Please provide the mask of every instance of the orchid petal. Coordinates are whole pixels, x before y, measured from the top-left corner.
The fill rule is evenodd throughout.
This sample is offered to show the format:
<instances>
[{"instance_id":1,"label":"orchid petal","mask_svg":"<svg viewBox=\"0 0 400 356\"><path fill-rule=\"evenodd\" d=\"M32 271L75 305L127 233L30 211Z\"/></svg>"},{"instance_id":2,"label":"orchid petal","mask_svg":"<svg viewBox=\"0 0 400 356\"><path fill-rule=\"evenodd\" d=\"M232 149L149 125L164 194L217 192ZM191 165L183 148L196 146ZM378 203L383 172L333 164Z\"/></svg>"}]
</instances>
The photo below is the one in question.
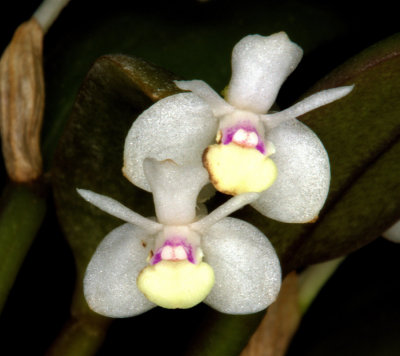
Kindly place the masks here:
<instances>
[{"instance_id":1,"label":"orchid petal","mask_svg":"<svg viewBox=\"0 0 400 356\"><path fill-rule=\"evenodd\" d=\"M170 159L179 164L201 164L202 153L207 146L214 141L218 126L217 120L213 115L211 110L205 102L192 93L183 93L164 98L153 105L139 116L133 124L126 138L125 144L123 173L132 183L145 190L152 191L147 181L143 168L143 162L145 158L154 158L160 161Z\"/></svg>"},{"instance_id":2,"label":"orchid petal","mask_svg":"<svg viewBox=\"0 0 400 356\"><path fill-rule=\"evenodd\" d=\"M225 115L234 111L234 108L230 105L220 96L206 83L200 80L192 80L190 81L175 81L175 83L180 89L184 90L188 90L192 92L209 104L215 116L219 117Z\"/></svg>"},{"instance_id":3,"label":"orchid petal","mask_svg":"<svg viewBox=\"0 0 400 356\"><path fill-rule=\"evenodd\" d=\"M109 214L134 225L136 225L147 231L149 233L154 233L162 229L162 225L150 219L144 217L134 212L117 201L109 197L102 195L96 193L88 190L81 189L77 189L77 192L87 201L93 205Z\"/></svg>"},{"instance_id":4,"label":"orchid petal","mask_svg":"<svg viewBox=\"0 0 400 356\"><path fill-rule=\"evenodd\" d=\"M192 222L196 216L196 203L197 197L201 189L208 181L208 174L204 167L200 165L179 165L172 161L168 160L161 162L151 159L145 159L143 164L146 177L152 191L158 221L163 224L170 225L183 225Z\"/></svg>"},{"instance_id":5,"label":"orchid petal","mask_svg":"<svg viewBox=\"0 0 400 356\"><path fill-rule=\"evenodd\" d=\"M269 36L251 35L245 37L236 44L233 50L232 57L232 77L228 89L227 102L239 109L251 111L260 114L266 113L270 108L274 102L282 84L295 68L301 59L303 51L299 46L289 40L288 36L283 31Z\"/></svg>"},{"instance_id":6,"label":"orchid petal","mask_svg":"<svg viewBox=\"0 0 400 356\"><path fill-rule=\"evenodd\" d=\"M146 259L150 252L152 240L152 236L146 231L130 224L124 224L110 232L104 239L98 247L87 268L84 280L84 291L85 297L91 309L100 314L110 317L128 317L137 315L145 312L156 306L151 302L141 293L137 287L136 280L141 270L147 266Z\"/></svg>"},{"instance_id":7,"label":"orchid petal","mask_svg":"<svg viewBox=\"0 0 400 356\"><path fill-rule=\"evenodd\" d=\"M257 228L243 221L232 218L225 218L214 225L203 237L202 246L206 262L210 264L214 271L216 283L204 302L222 313L239 314L255 313L268 307L277 297L281 283L281 272L279 260L271 243Z\"/></svg>"},{"instance_id":8,"label":"orchid petal","mask_svg":"<svg viewBox=\"0 0 400 356\"><path fill-rule=\"evenodd\" d=\"M330 176L329 158L321 142L315 133L296 119L292 119L283 123L269 132L266 139L274 144L277 152L270 157L277 164L278 176L272 187L262 193L260 197L252 206L266 216L279 221L293 223L300 223L309 222L316 218L326 199L329 190Z\"/></svg>"},{"instance_id":9,"label":"orchid petal","mask_svg":"<svg viewBox=\"0 0 400 356\"><path fill-rule=\"evenodd\" d=\"M217 208L209 214L203 218L189 225L191 228L200 232L204 232L219 221L237 210L250 203L256 200L261 194L255 193L244 193L231 198L226 202Z\"/></svg>"},{"instance_id":10,"label":"orchid petal","mask_svg":"<svg viewBox=\"0 0 400 356\"><path fill-rule=\"evenodd\" d=\"M262 120L268 129L271 129L279 125L286 120L295 118L300 116L308 112L324 105L328 104L341 98L347 95L351 92L355 85L350 86L345 86L321 91L314 94L297 103L289 108L277 113L270 114L264 115L260 115Z\"/></svg>"}]
</instances>

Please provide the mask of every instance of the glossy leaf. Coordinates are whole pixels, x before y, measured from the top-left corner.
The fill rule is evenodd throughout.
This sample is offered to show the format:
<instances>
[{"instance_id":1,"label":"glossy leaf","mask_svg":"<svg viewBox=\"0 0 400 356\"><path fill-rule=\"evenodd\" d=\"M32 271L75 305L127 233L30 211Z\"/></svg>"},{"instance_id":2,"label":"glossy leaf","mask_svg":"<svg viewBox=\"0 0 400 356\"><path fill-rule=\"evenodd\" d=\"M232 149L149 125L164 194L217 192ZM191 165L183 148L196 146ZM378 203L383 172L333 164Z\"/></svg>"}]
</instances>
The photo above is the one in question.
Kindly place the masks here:
<instances>
[{"instance_id":1,"label":"glossy leaf","mask_svg":"<svg viewBox=\"0 0 400 356\"><path fill-rule=\"evenodd\" d=\"M152 215L152 196L137 189L123 177L121 172L124 142L126 134L136 116L154 101L179 91L171 81L176 78L171 74L136 58L115 55L101 57L93 66L87 76L76 101L66 132L61 141L56 155L53 173L55 198L58 205L58 212L68 240L74 252L80 274L82 274L94 250L107 231L117 226L120 221L91 206L77 194L76 188L90 189L102 194L111 196L122 201L134 202L137 211L148 215Z\"/></svg>"}]
</instances>

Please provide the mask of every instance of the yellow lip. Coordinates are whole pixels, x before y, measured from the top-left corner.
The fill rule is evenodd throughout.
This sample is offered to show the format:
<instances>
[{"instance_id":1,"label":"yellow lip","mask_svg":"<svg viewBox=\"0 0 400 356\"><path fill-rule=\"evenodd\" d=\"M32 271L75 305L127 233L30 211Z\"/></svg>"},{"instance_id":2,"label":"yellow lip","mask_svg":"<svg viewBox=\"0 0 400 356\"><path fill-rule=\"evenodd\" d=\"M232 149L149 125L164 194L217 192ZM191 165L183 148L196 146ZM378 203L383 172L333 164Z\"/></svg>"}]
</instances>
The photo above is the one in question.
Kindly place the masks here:
<instances>
[{"instance_id":1,"label":"yellow lip","mask_svg":"<svg viewBox=\"0 0 400 356\"><path fill-rule=\"evenodd\" d=\"M145 268L139 275L137 281L137 285L140 291L152 302L164 308L173 309L179 308L183 309L190 308L203 301L210 292L214 284L214 273L212 268L205 262L194 264L186 260L182 261L166 261L164 260L156 264Z\"/></svg>"},{"instance_id":2,"label":"yellow lip","mask_svg":"<svg viewBox=\"0 0 400 356\"><path fill-rule=\"evenodd\" d=\"M233 195L250 192L261 192L269 188L273 183L277 176L277 168L274 162L269 158L264 155L255 148L243 147L230 142L228 145L220 144L215 144L208 147L203 154L203 164L209 173L211 181L217 190L223 193Z\"/></svg>"}]
</instances>

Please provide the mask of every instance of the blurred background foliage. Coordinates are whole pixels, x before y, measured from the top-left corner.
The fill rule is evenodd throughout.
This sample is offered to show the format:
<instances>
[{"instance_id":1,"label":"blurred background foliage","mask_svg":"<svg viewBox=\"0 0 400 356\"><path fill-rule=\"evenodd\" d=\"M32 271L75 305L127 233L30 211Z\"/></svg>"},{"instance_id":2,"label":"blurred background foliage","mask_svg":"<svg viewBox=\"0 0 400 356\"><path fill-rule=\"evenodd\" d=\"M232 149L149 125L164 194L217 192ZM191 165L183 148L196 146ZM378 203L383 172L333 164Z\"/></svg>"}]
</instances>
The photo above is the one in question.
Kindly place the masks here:
<instances>
[{"instance_id":1,"label":"blurred background foliage","mask_svg":"<svg viewBox=\"0 0 400 356\"><path fill-rule=\"evenodd\" d=\"M397 13L390 2L382 1L377 4L346 1L191 1L169 2L157 0L150 2L126 2L118 0L102 4L86 0L72 0L45 37L44 52L46 87L46 104L43 137L43 151L47 170L51 168L55 150L72 110L74 101L87 72L98 57L105 54L120 53L137 56L164 68L185 79L203 79L219 91L229 82L230 72L229 64L232 47L241 38L250 33L269 34L283 30L305 50L304 59L282 88L277 102L280 107L287 107L305 93L318 81L344 62L368 47L400 31ZM399 332L399 309L396 303L400 295L396 262L400 253L400 246L378 240L351 255L327 284L306 315L289 350L289 355L399 355L400 345L397 336ZM0 318L1 353L8 348L14 354L27 353L41 356L57 336L68 319L74 290L76 269L72 252L58 224L53 201L49 197L47 214L36 239L25 260ZM243 347L262 315L237 317L222 316L201 305L188 311L173 311L157 309L138 317L114 322L98 355L134 354L142 348L152 355L165 350L166 345L172 346L175 354L234 355ZM4 49L18 24L29 18L40 2L35 0L4 5L0 15L0 49ZM288 265L301 266L303 262L290 255L285 261ZM3 166L0 177L3 186L7 180ZM271 226L273 236L281 228ZM137 211L148 209L138 206ZM392 94L400 97L400 91ZM375 112L378 121L380 112Z\"/></svg>"}]
</instances>

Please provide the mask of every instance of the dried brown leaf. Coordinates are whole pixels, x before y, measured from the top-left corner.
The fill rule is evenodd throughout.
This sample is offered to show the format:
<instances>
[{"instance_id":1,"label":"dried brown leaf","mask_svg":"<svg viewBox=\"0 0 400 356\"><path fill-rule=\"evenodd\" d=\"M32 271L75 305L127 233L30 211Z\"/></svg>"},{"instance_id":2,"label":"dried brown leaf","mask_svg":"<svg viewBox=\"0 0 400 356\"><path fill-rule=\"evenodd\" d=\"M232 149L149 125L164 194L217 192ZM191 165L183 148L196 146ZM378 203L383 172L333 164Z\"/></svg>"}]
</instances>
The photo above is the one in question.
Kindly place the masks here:
<instances>
[{"instance_id":1,"label":"dried brown leaf","mask_svg":"<svg viewBox=\"0 0 400 356\"><path fill-rule=\"evenodd\" d=\"M43 42L43 30L34 18L20 25L15 32L11 42L4 52L0 62L0 116L3 153L7 171L12 180L18 182L28 182L34 180L40 176L42 171L42 159L40 149L40 136L44 107L44 85L42 52Z\"/></svg>"}]
</instances>

